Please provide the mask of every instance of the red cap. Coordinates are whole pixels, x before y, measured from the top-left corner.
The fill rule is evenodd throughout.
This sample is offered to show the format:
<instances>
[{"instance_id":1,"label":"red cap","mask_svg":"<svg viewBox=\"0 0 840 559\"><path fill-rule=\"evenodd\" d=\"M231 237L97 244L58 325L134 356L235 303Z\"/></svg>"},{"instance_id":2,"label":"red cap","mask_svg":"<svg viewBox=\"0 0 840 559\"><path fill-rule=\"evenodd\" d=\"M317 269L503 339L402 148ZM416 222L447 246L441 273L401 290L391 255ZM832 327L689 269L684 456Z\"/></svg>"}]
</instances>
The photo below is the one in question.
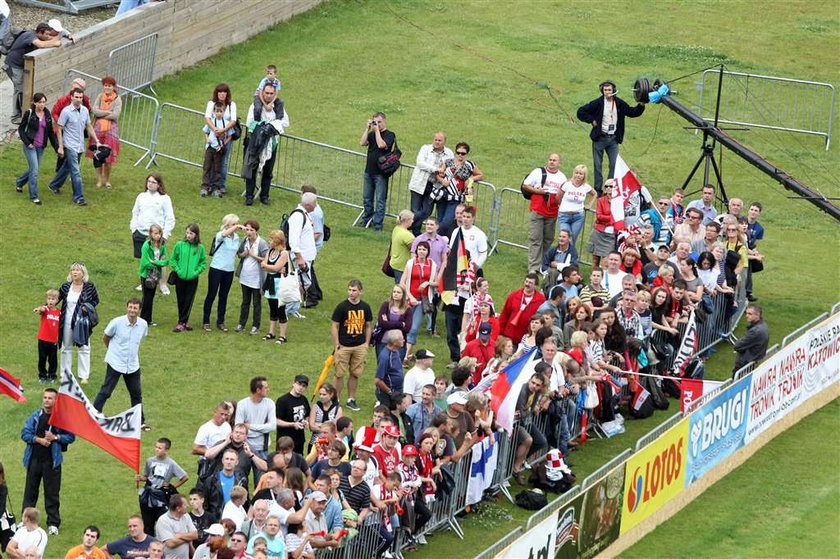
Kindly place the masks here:
<instances>
[{"instance_id":1,"label":"red cap","mask_svg":"<svg viewBox=\"0 0 840 559\"><path fill-rule=\"evenodd\" d=\"M417 448L413 445L408 445L402 446L402 455L403 457L408 456L417 456L418 454Z\"/></svg>"},{"instance_id":2,"label":"red cap","mask_svg":"<svg viewBox=\"0 0 840 559\"><path fill-rule=\"evenodd\" d=\"M391 436L398 437L400 436L400 431L398 427L395 425L391 424L386 426L383 430L383 434Z\"/></svg>"}]
</instances>

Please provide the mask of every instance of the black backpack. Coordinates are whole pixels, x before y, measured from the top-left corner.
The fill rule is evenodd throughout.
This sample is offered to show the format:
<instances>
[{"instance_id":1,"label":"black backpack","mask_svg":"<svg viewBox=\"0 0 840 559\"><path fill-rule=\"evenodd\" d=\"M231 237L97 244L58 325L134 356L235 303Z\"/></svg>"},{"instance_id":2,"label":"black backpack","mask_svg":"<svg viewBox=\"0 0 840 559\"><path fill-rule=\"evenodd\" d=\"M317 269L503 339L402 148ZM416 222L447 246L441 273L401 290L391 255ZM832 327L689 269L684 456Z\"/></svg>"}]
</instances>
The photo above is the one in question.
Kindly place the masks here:
<instances>
[{"instance_id":1,"label":"black backpack","mask_svg":"<svg viewBox=\"0 0 840 559\"><path fill-rule=\"evenodd\" d=\"M297 208L290 213L282 215L280 224L280 228L283 232L286 237L286 242L288 246L289 239L289 220L292 214L299 212L303 214L305 212L301 209ZM326 235L326 226L325 228L325 237Z\"/></svg>"},{"instance_id":2,"label":"black backpack","mask_svg":"<svg viewBox=\"0 0 840 559\"><path fill-rule=\"evenodd\" d=\"M650 393L650 398L653 402L654 408L661 410L666 410L669 406L669 402L662 388L657 379L649 377L643 377L640 382Z\"/></svg>"},{"instance_id":3,"label":"black backpack","mask_svg":"<svg viewBox=\"0 0 840 559\"><path fill-rule=\"evenodd\" d=\"M520 186L520 190L522 195L526 200L530 200L533 194L529 192L526 192L522 186L527 179L530 174L530 172L523 180ZM542 174L541 183L540 187L544 187L547 179L547 172L544 166L540 168Z\"/></svg>"},{"instance_id":4,"label":"black backpack","mask_svg":"<svg viewBox=\"0 0 840 559\"><path fill-rule=\"evenodd\" d=\"M515 496L515 504L525 509L534 511L539 510L547 506L548 502L546 495L544 493L532 490L523 490Z\"/></svg>"}]
</instances>

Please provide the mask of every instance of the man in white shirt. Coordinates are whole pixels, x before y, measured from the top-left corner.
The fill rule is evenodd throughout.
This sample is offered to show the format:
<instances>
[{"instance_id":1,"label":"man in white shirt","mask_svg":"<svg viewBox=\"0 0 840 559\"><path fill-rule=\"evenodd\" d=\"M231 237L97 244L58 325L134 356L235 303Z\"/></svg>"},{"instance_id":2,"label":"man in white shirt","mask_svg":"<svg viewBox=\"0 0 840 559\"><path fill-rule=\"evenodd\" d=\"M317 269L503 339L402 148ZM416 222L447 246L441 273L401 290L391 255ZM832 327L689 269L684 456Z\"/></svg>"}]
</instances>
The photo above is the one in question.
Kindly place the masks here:
<instances>
[{"instance_id":1,"label":"man in white shirt","mask_svg":"<svg viewBox=\"0 0 840 559\"><path fill-rule=\"evenodd\" d=\"M416 160L416 164L408 184L411 195L410 209L415 214L411 229L415 237L420 235L420 226L431 213L434 202L430 196L436 182L436 173L440 172L444 161L454 159L454 155L451 149L445 146L446 137L444 133L439 131L434 134L433 143L424 145L420 148Z\"/></svg>"},{"instance_id":2,"label":"man in white shirt","mask_svg":"<svg viewBox=\"0 0 840 559\"><path fill-rule=\"evenodd\" d=\"M248 424L248 443L252 452L261 458L265 460L269 446L269 436L276 428L275 403L267 397L269 389L268 380L261 375L250 380L250 397L240 400L236 407L236 424L243 423ZM253 483L256 485L262 472L257 466L253 465L255 478Z\"/></svg>"},{"instance_id":3,"label":"man in white shirt","mask_svg":"<svg viewBox=\"0 0 840 559\"><path fill-rule=\"evenodd\" d=\"M431 367L435 355L430 351L426 349L419 349L415 354L415 366L410 369L405 373L403 387L403 392L412 396L413 402L419 402L424 385L434 384L435 374Z\"/></svg>"},{"instance_id":4,"label":"man in white shirt","mask_svg":"<svg viewBox=\"0 0 840 559\"><path fill-rule=\"evenodd\" d=\"M322 248L327 236L328 228L325 224L325 218L323 209L316 201L314 208L308 215L311 219L313 224L316 249L316 259ZM316 306L323 298L323 293L320 287L315 271L314 262L311 262L309 275L311 283L306 293L306 299L302 307L309 308ZM317 189L312 186L305 185L301 187L301 194L309 192L317 195Z\"/></svg>"},{"instance_id":5,"label":"man in white shirt","mask_svg":"<svg viewBox=\"0 0 840 559\"><path fill-rule=\"evenodd\" d=\"M192 449L192 454L202 456L206 453L207 449L223 442L225 442L228 435L231 431L231 427L228 421L230 415L230 411L226 402L220 402L216 407L212 419L201 425L196 435Z\"/></svg>"},{"instance_id":6,"label":"man in white shirt","mask_svg":"<svg viewBox=\"0 0 840 559\"><path fill-rule=\"evenodd\" d=\"M288 216L288 246L290 253L290 257L300 272L301 281L307 291L311 284L311 278L309 272L311 264L315 261L317 254L314 225L309 214L314 211L317 204L317 196L313 193L307 192L302 194L300 204ZM305 307L313 307L317 304L317 300L306 299Z\"/></svg>"},{"instance_id":7,"label":"man in white shirt","mask_svg":"<svg viewBox=\"0 0 840 559\"><path fill-rule=\"evenodd\" d=\"M461 222L461 228L466 248L469 252L470 256L470 261L475 263L476 268L480 270L485 262L488 255L488 243L486 234L481 229L474 225L475 219L476 209L471 206L463 208ZM453 239L456 234L453 233Z\"/></svg>"},{"instance_id":8,"label":"man in white shirt","mask_svg":"<svg viewBox=\"0 0 840 559\"><path fill-rule=\"evenodd\" d=\"M604 286L608 291L610 299L622 292L622 280L626 273L620 269L621 257L619 253L614 251L609 254L607 258L607 267L604 273Z\"/></svg>"}]
</instances>

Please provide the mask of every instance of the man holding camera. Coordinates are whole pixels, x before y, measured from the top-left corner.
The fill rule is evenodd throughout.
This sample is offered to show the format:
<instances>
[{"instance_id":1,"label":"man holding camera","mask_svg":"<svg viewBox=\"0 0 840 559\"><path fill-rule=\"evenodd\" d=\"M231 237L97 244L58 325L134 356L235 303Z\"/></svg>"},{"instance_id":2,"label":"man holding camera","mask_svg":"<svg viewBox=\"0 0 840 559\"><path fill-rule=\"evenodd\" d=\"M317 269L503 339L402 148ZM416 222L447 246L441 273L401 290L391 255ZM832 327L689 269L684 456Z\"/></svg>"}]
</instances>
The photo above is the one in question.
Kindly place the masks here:
<instances>
[{"instance_id":1,"label":"man holding camera","mask_svg":"<svg viewBox=\"0 0 840 559\"><path fill-rule=\"evenodd\" d=\"M636 118L642 115L645 108L643 104L638 104L634 107L630 107L626 102L616 96L617 88L614 82L607 80L599 85L602 96L579 108L577 112L578 119L592 125L590 136L593 143L593 160L594 188L601 197L603 180L602 173L602 162L604 151L609 155L609 177L613 177L620 144L622 143L624 135L624 117Z\"/></svg>"},{"instance_id":2,"label":"man holding camera","mask_svg":"<svg viewBox=\"0 0 840 559\"><path fill-rule=\"evenodd\" d=\"M363 202L364 210L358 225L365 228L370 221L375 231L382 231L387 197L388 177L383 174L379 167L379 159L391 152L396 142L396 135L386 128L386 116L381 112L376 112L368 122L360 138L360 145L368 147L363 186Z\"/></svg>"},{"instance_id":3,"label":"man holding camera","mask_svg":"<svg viewBox=\"0 0 840 559\"><path fill-rule=\"evenodd\" d=\"M553 153L549 155L547 165L541 168L533 169L523 182L520 189L526 197L530 199L530 210L528 243L529 251L529 271L536 272L540 270L544 254L549 249L554 236L554 231L558 215L559 202L558 195L560 188L567 180L566 176L559 170L560 160L559 154Z\"/></svg>"}]
</instances>

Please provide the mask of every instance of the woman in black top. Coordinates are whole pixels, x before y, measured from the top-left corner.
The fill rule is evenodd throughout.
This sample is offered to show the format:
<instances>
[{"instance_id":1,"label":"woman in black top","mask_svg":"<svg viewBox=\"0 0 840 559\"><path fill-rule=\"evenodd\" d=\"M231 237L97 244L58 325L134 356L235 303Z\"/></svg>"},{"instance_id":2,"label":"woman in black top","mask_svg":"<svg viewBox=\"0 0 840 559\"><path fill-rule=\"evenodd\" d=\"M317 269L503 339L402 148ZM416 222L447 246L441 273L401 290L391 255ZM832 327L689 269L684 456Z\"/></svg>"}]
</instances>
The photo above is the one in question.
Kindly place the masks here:
<instances>
[{"instance_id":1,"label":"woman in black top","mask_svg":"<svg viewBox=\"0 0 840 559\"><path fill-rule=\"evenodd\" d=\"M57 138L54 131L52 117L49 111L45 110L47 99L43 93L34 93L32 106L24 113L17 132L23 144L23 151L29 168L16 178L16 192L23 192L23 186L29 183L29 196L31 201L37 205L41 204L38 194L38 187L37 183L40 165L44 150L48 141L53 148L57 150Z\"/></svg>"}]
</instances>

